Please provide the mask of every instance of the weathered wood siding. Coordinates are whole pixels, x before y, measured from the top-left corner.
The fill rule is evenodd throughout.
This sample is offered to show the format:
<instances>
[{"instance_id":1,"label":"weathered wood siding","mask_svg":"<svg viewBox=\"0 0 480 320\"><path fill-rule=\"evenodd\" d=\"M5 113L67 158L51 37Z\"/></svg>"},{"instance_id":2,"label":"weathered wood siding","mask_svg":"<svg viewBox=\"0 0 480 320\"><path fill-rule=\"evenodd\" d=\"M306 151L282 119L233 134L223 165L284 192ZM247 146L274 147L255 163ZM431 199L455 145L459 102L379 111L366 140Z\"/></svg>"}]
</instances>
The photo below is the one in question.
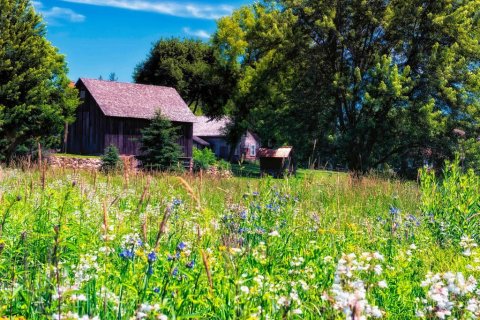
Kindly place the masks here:
<instances>
[{"instance_id":1,"label":"weathered wood siding","mask_svg":"<svg viewBox=\"0 0 480 320\"><path fill-rule=\"evenodd\" d=\"M141 130L150 124L148 120L140 119L106 117L105 144L105 146L113 145L117 147L120 153L124 155L139 155L141 145L140 141L141 135Z\"/></svg>"},{"instance_id":2,"label":"weathered wood siding","mask_svg":"<svg viewBox=\"0 0 480 320\"><path fill-rule=\"evenodd\" d=\"M85 96L82 100L82 104L76 109L76 120L73 124L69 125L68 132L66 153L80 154L97 155L103 153L105 146L103 136L104 137L106 117L105 117L93 98L85 88L80 84L78 88L80 91L84 90Z\"/></svg>"}]
</instances>

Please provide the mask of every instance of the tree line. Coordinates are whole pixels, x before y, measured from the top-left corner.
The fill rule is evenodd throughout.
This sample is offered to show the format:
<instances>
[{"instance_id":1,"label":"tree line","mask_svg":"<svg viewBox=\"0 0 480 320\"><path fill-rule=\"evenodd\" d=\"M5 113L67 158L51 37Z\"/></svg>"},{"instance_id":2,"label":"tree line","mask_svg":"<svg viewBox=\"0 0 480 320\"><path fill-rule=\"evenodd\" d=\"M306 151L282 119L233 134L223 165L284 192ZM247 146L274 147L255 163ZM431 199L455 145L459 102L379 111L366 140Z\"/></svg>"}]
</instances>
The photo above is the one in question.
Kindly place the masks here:
<instances>
[{"instance_id":1,"label":"tree line","mask_svg":"<svg viewBox=\"0 0 480 320\"><path fill-rule=\"evenodd\" d=\"M217 29L209 43L176 39L162 39L156 43L145 61L139 64L133 76L136 82L176 86L195 110L199 108L208 116L217 117L227 114L233 119L228 131L231 142L236 143L247 128L256 131L268 146L293 145L299 161L305 165L339 165L360 173L383 167L393 167L406 174L409 168L423 163L440 164L461 151L465 165L478 168L480 148L479 138L480 42L479 13L480 1L371 0L293 0L271 1L264 0L239 9L219 20Z\"/></svg>"}]
</instances>

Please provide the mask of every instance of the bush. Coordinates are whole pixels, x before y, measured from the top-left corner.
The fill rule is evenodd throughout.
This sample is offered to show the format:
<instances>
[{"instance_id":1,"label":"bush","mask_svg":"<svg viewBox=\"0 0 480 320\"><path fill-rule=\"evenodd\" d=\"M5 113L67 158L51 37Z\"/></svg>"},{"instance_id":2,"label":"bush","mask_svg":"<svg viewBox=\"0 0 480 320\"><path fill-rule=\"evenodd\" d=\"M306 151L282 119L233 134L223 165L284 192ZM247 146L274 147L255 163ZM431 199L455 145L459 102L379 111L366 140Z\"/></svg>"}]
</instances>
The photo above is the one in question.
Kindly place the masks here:
<instances>
[{"instance_id":1,"label":"bush","mask_svg":"<svg viewBox=\"0 0 480 320\"><path fill-rule=\"evenodd\" d=\"M142 135L140 140L142 144L141 151L144 153L138 157L142 162L145 167L157 170L168 170L178 166L178 161L182 154L178 142L178 138L177 130L168 119L162 116L160 112L158 112L148 127L141 131Z\"/></svg>"},{"instance_id":2,"label":"bush","mask_svg":"<svg viewBox=\"0 0 480 320\"><path fill-rule=\"evenodd\" d=\"M421 175L422 211L427 214L432 225L431 229L439 241L443 245L450 242L458 243L463 235L473 236L477 241L480 240L479 228L480 226L480 192L480 177L475 175L473 170L462 171L458 158L455 162L446 162L442 178L437 177L433 170L423 169Z\"/></svg>"},{"instance_id":3,"label":"bush","mask_svg":"<svg viewBox=\"0 0 480 320\"><path fill-rule=\"evenodd\" d=\"M193 153L194 169L197 170L206 170L208 169L216 163L216 157L213 151L209 148L201 149L194 148Z\"/></svg>"},{"instance_id":4,"label":"bush","mask_svg":"<svg viewBox=\"0 0 480 320\"><path fill-rule=\"evenodd\" d=\"M120 158L118 149L113 145L109 145L105 150L104 153L101 158L101 170L106 173L118 170L122 168L122 163Z\"/></svg>"},{"instance_id":5,"label":"bush","mask_svg":"<svg viewBox=\"0 0 480 320\"><path fill-rule=\"evenodd\" d=\"M228 162L222 159L220 159L217 163L218 168L223 171L231 171L231 164Z\"/></svg>"}]
</instances>

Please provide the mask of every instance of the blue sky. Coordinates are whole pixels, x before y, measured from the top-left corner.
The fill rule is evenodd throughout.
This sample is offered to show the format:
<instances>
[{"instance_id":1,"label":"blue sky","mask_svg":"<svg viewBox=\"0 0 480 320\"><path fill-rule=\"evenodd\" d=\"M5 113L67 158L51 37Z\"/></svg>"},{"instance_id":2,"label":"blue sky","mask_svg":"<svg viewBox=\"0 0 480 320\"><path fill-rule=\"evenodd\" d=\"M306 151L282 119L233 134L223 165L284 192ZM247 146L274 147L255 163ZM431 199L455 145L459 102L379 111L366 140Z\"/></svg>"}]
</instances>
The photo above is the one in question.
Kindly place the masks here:
<instances>
[{"instance_id":1,"label":"blue sky","mask_svg":"<svg viewBox=\"0 0 480 320\"><path fill-rule=\"evenodd\" d=\"M131 82L133 70L137 64L146 58L153 42L161 38L178 37L196 38L208 41L209 35L215 31L217 18L230 14L234 9L253 1L245 0L137 0L33 0L34 5L37 11L43 15L47 25L48 32L47 37L66 57L68 64L70 78L75 81L80 77L97 78L101 75L106 79L111 72L115 72L120 81Z\"/></svg>"}]
</instances>

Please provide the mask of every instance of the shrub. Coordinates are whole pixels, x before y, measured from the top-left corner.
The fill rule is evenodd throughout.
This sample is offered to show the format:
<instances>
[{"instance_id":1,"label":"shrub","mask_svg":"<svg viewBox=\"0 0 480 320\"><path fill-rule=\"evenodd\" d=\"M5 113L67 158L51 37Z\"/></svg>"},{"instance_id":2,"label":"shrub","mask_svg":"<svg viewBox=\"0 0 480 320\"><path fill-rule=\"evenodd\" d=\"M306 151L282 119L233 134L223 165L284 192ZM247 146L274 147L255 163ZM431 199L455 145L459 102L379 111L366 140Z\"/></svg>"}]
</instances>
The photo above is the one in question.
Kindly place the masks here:
<instances>
[{"instance_id":1,"label":"shrub","mask_svg":"<svg viewBox=\"0 0 480 320\"><path fill-rule=\"evenodd\" d=\"M222 159L220 159L217 163L218 168L223 171L231 171L231 164L229 162Z\"/></svg>"},{"instance_id":2,"label":"shrub","mask_svg":"<svg viewBox=\"0 0 480 320\"><path fill-rule=\"evenodd\" d=\"M216 157L213 151L209 148L201 149L194 148L193 153L194 169L197 170L206 170L212 166L215 165L216 161Z\"/></svg>"},{"instance_id":3,"label":"shrub","mask_svg":"<svg viewBox=\"0 0 480 320\"><path fill-rule=\"evenodd\" d=\"M122 165L122 163L120 158L118 149L113 145L109 145L105 150L104 153L101 158L101 170L104 172L110 172L115 171L121 169Z\"/></svg>"},{"instance_id":4,"label":"shrub","mask_svg":"<svg viewBox=\"0 0 480 320\"><path fill-rule=\"evenodd\" d=\"M179 144L177 143L178 139L177 128L173 126L171 122L166 118L162 116L160 112L158 112L148 127L142 130L141 142L142 144L141 151L144 153L138 157L142 162L145 167L157 170L163 170L170 169L178 165L178 160L182 155Z\"/></svg>"},{"instance_id":5,"label":"shrub","mask_svg":"<svg viewBox=\"0 0 480 320\"><path fill-rule=\"evenodd\" d=\"M456 161L446 163L442 179L438 178L433 170L424 169L421 173L422 209L429 216L432 229L440 243L448 242L453 240L455 243L459 242L462 236L466 234L472 235L476 240L480 239L479 229L480 225L480 217L479 213L480 209L480 177L475 175L474 171L470 169L464 172L459 164L458 158Z\"/></svg>"}]
</instances>

